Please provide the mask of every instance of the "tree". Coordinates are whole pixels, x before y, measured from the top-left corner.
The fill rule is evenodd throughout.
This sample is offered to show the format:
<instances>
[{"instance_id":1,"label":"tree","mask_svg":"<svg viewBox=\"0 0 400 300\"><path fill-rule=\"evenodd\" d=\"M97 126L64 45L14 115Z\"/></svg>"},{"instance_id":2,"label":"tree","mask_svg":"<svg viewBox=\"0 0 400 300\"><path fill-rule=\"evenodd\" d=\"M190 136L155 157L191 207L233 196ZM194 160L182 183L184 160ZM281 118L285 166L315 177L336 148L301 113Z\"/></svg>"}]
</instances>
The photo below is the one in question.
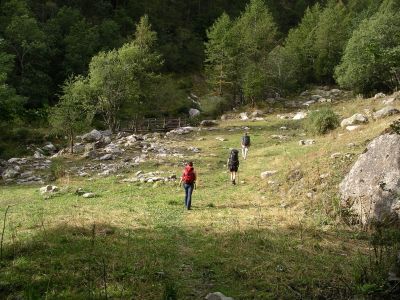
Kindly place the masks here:
<instances>
[{"instance_id":1,"label":"tree","mask_svg":"<svg viewBox=\"0 0 400 300\"><path fill-rule=\"evenodd\" d=\"M331 0L321 14L315 34L315 48L316 54L315 67L316 77L319 82L332 82L333 80L334 68L339 64L345 46L349 36L349 21L347 17L347 12L345 7L341 1Z\"/></svg>"},{"instance_id":2,"label":"tree","mask_svg":"<svg viewBox=\"0 0 400 300\"><path fill-rule=\"evenodd\" d=\"M238 57L240 64L240 73L241 75L240 82L245 98L249 100L254 105L255 101L263 96L267 89L266 77L265 75L267 58L268 54L276 45L277 28L271 14L262 0L251 0L244 12L238 19L233 29L238 36L237 41L239 41L239 53Z\"/></svg>"},{"instance_id":3,"label":"tree","mask_svg":"<svg viewBox=\"0 0 400 300\"><path fill-rule=\"evenodd\" d=\"M153 92L151 87L156 81L158 77L157 70L161 67L162 63L161 57L153 50L156 39L156 35L152 30L146 16L141 19L137 26L134 40L125 44L119 49L106 52L100 52L97 56L93 57L89 67L89 84L96 97L98 110L102 113L105 122L111 131L115 131L119 125L119 114L123 108L131 113L142 114L145 107L145 103L150 99Z\"/></svg>"},{"instance_id":4,"label":"tree","mask_svg":"<svg viewBox=\"0 0 400 300\"><path fill-rule=\"evenodd\" d=\"M236 46L233 40L233 36L231 31L232 23L228 15L224 12L215 22L209 30L207 30L207 36L208 40L205 44L206 61L205 61L208 80L211 85L217 92L219 96L223 95L226 89L231 91L234 84L235 70L234 60L235 48Z\"/></svg>"},{"instance_id":5,"label":"tree","mask_svg":"<svg viewBox=\"0 0 400 300\"><path fill-rule=\"evenodd\" d=\"M80 75L76 77L67 79L62 88L62 95L58 104L51 109L49 119L51 125L56 132L67 134L70 148L70 153L73 153L74 143L76 134L83 131L85 129L91 124L95 111L94 107L90 101L90 90L86 79Z\"/></svg>"},{"instance_id":6,"label":"tree","mask_svg":"<svg viewBox=\"0 0 400 300\"><path fill-rule=\"evenodd\" d=\"M360 23L359 27L355 30L346 47L341 63L336 69L336 77L338 82L341 86L353 89L359 92L366 93L377 90L393 90L400 87L400 25L399 8L394 1L384 1L379 10L376 14Z\"/></svg>"},{"instance_id":7,"label":"tree","mask_svg":"<svg viewBox=\"0 0 400 300\"><path fill-rule=\"evenodd\" d=\"M15 119L18 115L22 111L24 102L24 98L16 94L15 88L10 87L7 83L8 76L11 71L13 67L13 63L14 57L4 51L3 46L4 40L0 38L0 113L0 121L9 121Z\"/></svg>"},{"instance_id":8,"label":"tree","mask_svg":"<svg viewBox=\"0 0 400 300\"><path fill-rule=\"evenodd\" d=\"M284 43L284 45L286 58L290 59L291 63L289 67L289 73L292 74L292 80L294 84L294 87L315 81L315 72L314 67L316 56L315 48L314 47L316 39L316 32L321 12L321 8L319 4L317 4L311 8L308 8L305 13L303 18L298 26L290 30L288 35Z\"/></svg>"}]
</instances>

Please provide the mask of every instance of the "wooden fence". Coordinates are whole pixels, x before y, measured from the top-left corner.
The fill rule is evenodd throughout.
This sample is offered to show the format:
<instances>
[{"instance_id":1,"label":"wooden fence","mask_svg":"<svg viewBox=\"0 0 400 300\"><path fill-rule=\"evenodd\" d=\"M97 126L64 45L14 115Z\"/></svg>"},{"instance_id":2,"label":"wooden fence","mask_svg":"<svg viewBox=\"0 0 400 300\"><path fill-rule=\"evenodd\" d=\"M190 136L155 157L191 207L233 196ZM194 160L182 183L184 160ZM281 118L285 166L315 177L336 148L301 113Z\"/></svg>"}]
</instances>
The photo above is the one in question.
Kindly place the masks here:
<instances>
[{"instance_id":1,"label":"wooden fence","mask_svg":"<svg viewBox=\"0 0 400 300\"><path fill-rule=\"evenodd\" d=\"M140 119L132 121L126 122L125 126L122 126L122 131L133 132L137 133L150 132L165 132L181 127L187 126L188 123L186 118L143 118L145 119Z\"/></svg>"}]
</instances>

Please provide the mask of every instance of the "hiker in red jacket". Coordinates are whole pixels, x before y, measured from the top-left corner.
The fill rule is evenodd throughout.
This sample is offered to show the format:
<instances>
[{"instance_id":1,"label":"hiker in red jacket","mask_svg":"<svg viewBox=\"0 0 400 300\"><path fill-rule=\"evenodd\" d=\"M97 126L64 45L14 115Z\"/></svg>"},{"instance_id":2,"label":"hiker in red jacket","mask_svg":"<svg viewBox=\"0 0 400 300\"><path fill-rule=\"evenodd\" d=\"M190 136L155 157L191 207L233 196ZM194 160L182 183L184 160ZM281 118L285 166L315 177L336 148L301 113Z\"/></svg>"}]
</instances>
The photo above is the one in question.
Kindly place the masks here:
<instances>
[{"instance_id":1,"label":"hiker in red jacket","mask_svg":"<svg viewBox=\"0 0 400 300\"><path fill-rule=\"evenodd\" d=\"M195 187L196 181L197 178L196 173L193 167L193 162L188 162L185 167L184 171L179 184L183 184L183 186L185 190L185 207L189 210L191 210L191 201L192 193Z\"/></svg>"}]
</instances>

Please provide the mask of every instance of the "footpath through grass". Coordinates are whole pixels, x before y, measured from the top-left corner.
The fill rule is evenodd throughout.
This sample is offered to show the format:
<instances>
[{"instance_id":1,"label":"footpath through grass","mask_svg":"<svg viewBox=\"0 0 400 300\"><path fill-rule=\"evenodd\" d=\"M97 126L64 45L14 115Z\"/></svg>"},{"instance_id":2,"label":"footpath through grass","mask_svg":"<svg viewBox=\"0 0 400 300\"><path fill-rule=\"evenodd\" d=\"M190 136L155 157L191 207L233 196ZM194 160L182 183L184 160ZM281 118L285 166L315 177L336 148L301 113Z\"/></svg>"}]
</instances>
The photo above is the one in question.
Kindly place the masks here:
<instances>
[{"instance_id":1,"label":"footpath through grass","mask_svg":"<svg viewBox=\"0 0 400 300\"><path fill-rule=\"evenodd\" d=\"M193 211L184 211L183 190L173 183L139 184L122 183L118 177L96 178L91 181L64 177L57 182L62 191L46 200L40 195L37 186L1 186L0 191L0 212L2 221L7 205L11 206L7 215L0 268L0 299L203 299L208 292L219 291L236 299L347 299L358 292L357 273L363 261L369 254L366 234L342 224L338 207L337 185L358 155L364 148L367 141L382 131L393 118L365 126L356 134L339 129L325 137L316 137L316 144L308 147L298 146L298 140L307 138L297 121L282 121L271 115L266 121L245 124L236 121L226 122L217 131L202 131L176 142L181 145L200 147L202 151L186 159L193 159L199 176L198 188L193 194ZM224 165L231 147L238 148L244 125L249 126L252 143L248 160L241 161L238 186L231 185ZM144 171L167 170L180 175L182 168L176 159L170 166L148 163L141 167ZM95 192L99 196L86 200L73 193L78 187ZM260 173L266 170L278 170L276 175L265 181L260 179ZM295 169L300 170L303 178L293 180L287 177ZM285 135L287 139L279 140L272 138L273 134ZM341 158L331 159L330 154L341 151ZM226 138L225 142L215 140L219 136ZM355 143L355 148L347 148L349 142ZM288 131L279 131L282 126L288 127Z\"/></svg>"}]
</instances>

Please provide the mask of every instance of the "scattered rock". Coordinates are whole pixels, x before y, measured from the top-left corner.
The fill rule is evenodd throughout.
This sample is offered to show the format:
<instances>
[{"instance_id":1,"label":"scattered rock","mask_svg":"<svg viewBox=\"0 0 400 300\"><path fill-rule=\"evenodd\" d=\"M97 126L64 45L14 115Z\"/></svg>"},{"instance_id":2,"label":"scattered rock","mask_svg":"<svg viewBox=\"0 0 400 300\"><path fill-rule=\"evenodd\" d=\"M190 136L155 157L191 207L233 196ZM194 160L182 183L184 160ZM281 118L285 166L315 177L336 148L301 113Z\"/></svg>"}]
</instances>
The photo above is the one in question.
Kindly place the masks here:
<instances>
[{"instance_id":1,"label":"scattered rock","mask_svg":"<svg viewBox=\"0 0 400 300\"><path fill-rule=\"evenodd\" d=\"M18 177L18 176L20 173L19 171L14 168L10 168L6 169L2 174L2 177L4 180L11 179Z\"/></svg>"},{"instance_id":2,"label":"scattered rock","mask_svg":"<svg viewBox=\"0 0 400 300\"><path fill-rule=\"evenodd\" d=\"M374 99L378 99L386 97L387 96L383 93L377 93L376 95L375 93Z\"/></svg>"},{"instance_id":3,"label":"scattered rock","mask_svg":"<svg viewBox=\"0 0 400 300\"><path fill-rule=\"evenodd\" d=\"M350 171L343 180L340 185L341 205L351 211L363 224L367 224L374 220L382 221L389 217L393 216L398 219L400 212L400 199L398 196L400 192L400 135L394 134L385 134L374 139L367 147L367 151L360 156Z\"/></svg>"},{"instance_id":4,"label":"scattered rock","mask_svg":"<svg viewBox=\"0 0 400 300\"><path fill-rule=\"evenodd\" d=\"M200 126L204 127L208 127L217 126L218 124L216 120L203 120L202 122L201 120Z\"/></svg>"},{"instance_id":5,"label":"scattered rock","mask_svg":"<svg viewBox=\"0 0 400 300\"><path fill-rule=\"evenodd\" d=\"M55 193L59 191L59 188L57 186L51 185L46 185L48 186L41 187L39 190L42 195L44 194L51 193Z\"/></svg>"},{"instance_id":6,"label":"scattered rock","mask_svg":"<svg viewBox=\"0 0 400 300\"><path fill-rule=\"evenodd\" d=\"M293 120L300 120L306 118L307 114L308 113L302 112L298 112L298 114L297 112L293 118Z\"/></svg>"},{"instance_id":7,"label":"scattered rock","mask_svg":"<svg viewBox=\"0 0 400 300\"><path fill-rule=\"evenodd\" d=\"M93 198L97 196L95 194L91 192L87 192L87 193L82 194L82 197L85 198Z\"/></svg>"},{"instance_id":8,"label":"scattered rock","mask_svg":"<svg viewBox=\"0 0 400 300\"><path fill-rule=\"evenodd\" d=\"M102 137L102 133L99 131L95 129L94 129L90 132L85 134L81 137L82 141L87 142L94 142L99 141Z\"/></svg>"},{"instance_id":9,"label":"scattered rock","mask_svg":"<svg viewBox=\"0 0 400 300\"><path fill-rule=\"evenodd\" d=\"M342 153L338 152L337 153L333 153L330 157L332 159L336 159L342 157Z\"/></svg>"},{"instance_id":10,"label":"scattered rock","mask_svg":"<svg viewBox=\"0 0 400 300\"><path fill-rule=\"evenodd\" d=\"M252 112L251 115L252 118L260 118L265 114L260 110L256 110Z\"/></svg>"},{"instance_id":11,"label":"scattered rock","mask_svg":"<svg viewBox=\"0 0 400 300\"><path fill-rule=\"evenodd\" d=\"M217 137L214 139L221 141L221 142L226 141L226 139L222 137Z\"/></svg>"},{"instance_id":12,"label":"scattered rock","mask_svg":"<svg viewBox=\"0 0 400 300\"><path fill-rule=\"evenodd\" d=\"M223 294L220 292L213 292L215 293L210 293L204 298L207 300L235 300L231 297L228 297Z\"/></svg>"},{"instance_id":13,"label":"scattered rock","mask_svg":"<svg viewBox=\"0 0 400 300\"><path fill-rule=\"evenodd\" d=\"M347 125L346 130L350 131L354 131L360 128L360 126L358 125L354 125L352 126L348 126Z\"/></svg>"},{"instance_id":14,"label":"scattered rock","mask_svg":"<svg viewBox=\"0 0 400 300\"><path fill-rule=\"evenodd\" d=\"M343 120L342 119L341 126L342 127L350 126L358 124L363 124L368 123L368 117L362 114L358 113L350 117Z\"/></svg>"},{"instance_id":15,"label":"scattered rock","mask_svg":"<svg viewBox=\"0 0 400 300\"><path fill-rule=\"evenodd\" d=\"M279 171L274 170L272 171L265 171L260 174L261 178L263 179L267 179L267 178L272 176L276 174Z\"/></svg>"},{"instance_id":16,"label":"scattered rock","mask_svg":"<svg viewBox=\"0 0 400 300\"><path fill-rule=\"evenodd\" d=\"M190 133L194 131L196 129L193 127L188 126L186 127L182 127L169 131L166 135L166 136L177 135L181 135Z\"/></svg>"},{"instance_id":17,"label":"scattered rock","mask_svg":"<svg viewBox=\"0 0 400 300\"><path fill-rule=\"evenodd\" d=\"M112 143L111 143L105 147L104 150L106 153L115 154L120 154L124 151L121 149L116 145Z\"/></svg>"},{"instance_id":18,"label":"scattered rock","mask_svg":"<svg viewBox=\"0 0 400 300\"><path fill-rule=\"evenodd\" d=\"M240 119L243 121L249 120L249 118L247 112L243 112L241 113L240 114Z\"/></svg>"},{"instance_id":19,"label":"scattered rock","mask_svg":"<svg viewBox=\"0 0 400 300\"><path fill-rule=\"evenodd\" d=\"M37 150L36 152L35 150L33 157L37 159L41 159L46 157L45 156L41 151Z\"/></svg>"},{"instance_id":20,"label":"scattered rock","mask_svg":"<svg viewBox=\"0 0 400 300\"><path fill-rule=\"evenodd\" d=\"M397 114L399 114L400 112L399 110L391 106L386 106L388 107L385 107L373 114L374 119L379 119L383 118Z\"/></svg>"},{"instance_id":21,"label":"scattered rock","mask_svg":"<svg viewBox=\"0 0 400 300\"><path fill-rule=\"evenodd\" d=\"M394 103L396 100L396 98L392 97L393 98L389 98L382 101L383 104L385 105L394 104Z\"/></svg>"},{"instance_id":22,"label":"scattered rock","mask_svg":"<svg viewBox=\"0 0 400 300\"><path fill-rule=\"evenodd\" d=\"M309 140L301 140L299 141L299 145L303 146L306 145L306 146L308 145L312 145L316 143L315 140L311 139L307 139Z\"/></svg>"},{"instance_id":23,"label":"scattered rock","mask_svg":"<svg viewBox=\"0 0 400 300\"><path fill-rule=\"evenodd\" d=\"M111 154L106 154L104 155L98 159L102 160L113 160L114 158L115 157Z\"/></svg>"},{"instance_id":24,"label":"scattered rock","mask_svg":"<svg viewBox=\"0 0 400 300\"><path fill-rule=\"evenodd\" d=\"M73 147L73 150L74 154L80 154L85 152L85 148L86 148L85 144L80 143L76 143Z\"/></svg>"},{"instance_id":25,"label":"scattered rock","mask_svg":"<svg viewBox=\"0 0 400 300\"><path fill-rule=\"evenodd\" d=\"M295 169L290 171L287 177L288 180L293 181L298 181L302 179L304 175L304 173L299 169Z\"/></svg>"}]
</instances>

